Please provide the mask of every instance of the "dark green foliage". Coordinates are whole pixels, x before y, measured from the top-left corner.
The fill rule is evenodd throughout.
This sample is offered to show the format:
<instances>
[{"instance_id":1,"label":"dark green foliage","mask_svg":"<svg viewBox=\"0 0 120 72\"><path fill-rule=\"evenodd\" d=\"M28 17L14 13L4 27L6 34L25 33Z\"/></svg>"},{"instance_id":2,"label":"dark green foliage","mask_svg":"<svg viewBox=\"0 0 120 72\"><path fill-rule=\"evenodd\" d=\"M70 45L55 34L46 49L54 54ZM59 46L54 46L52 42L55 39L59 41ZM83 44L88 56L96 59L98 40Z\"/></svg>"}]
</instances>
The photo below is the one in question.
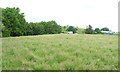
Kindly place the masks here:
<instances>
[{"instance_id":1,"label":"dark green foliage","mask_svg":"<svg viewBox=\"0 0 120 72\"><path fill-rule=\"evenodd\" d=\"M76 33L77 30L78 29L72 26L69 26L67 29L67 31L73 31L71 32Z\"/></svg>"},{"instance_id":2,"label":"dark green foliage","mask_svg":"<svg viewBox=\"0 0 120 72\"><path fill-rule=\"evenodd\" d=\"M94 34L94 30L93 30L91 25L90 25L85 29L85 33L88 34Z\"/></svg>"},{"instance_id":3,"label":"dark green foliage","mask_svg":"<svg viewBox=\"0 0 120 72\"><path fill-rule=\"evenodd\" d=\"M7 36L5 35L4 34L6 34L6 32L9 33L8 36L10 35L11 36L20 36L25 35L26 29L26 22L24 18L24 13L20 13L20 9L18 8L13 7L15 8L10 8L6 7L8 8L2 9L2 21L3 25L7 28L4 30L3 30L3 36Z\"/></svg>"},{"instance_id":4,"label":"dark green foliage","mask_svg":"<svg viewBox=\"0 0 120 72\"><path fill-rule=\"evenodd\" d=\"M41 21L43 22L33 23L29 23L27 26L27 35L36 35L49 34L57 34L61 33L62 29L61 30L61 26L58 25L55 21L51 21L45 22Z\"/></svg>"},{"instance_id":5,"label":"dark green foliage","mask_svg":"<svg viewBox=\"0 0 120 72\"><path fill-rule=\"evenodd\" d=\"M109 31L109 28L105 27L100 30L102 31Z\"/></svg>"},{"instance_id":6,"label":"dark green foliage","mask_svg":"<svg viewBox=\"0 0 120 72\"><path fill-rule=\"evenodd\" d=\"M3 26L1 23L0 28L0 29L2 33L3 37L13 36L17 36L30 35L35 35L50 34L57 34L61 33L62 30L60 25L59 25L54 21L43 22L42 20L42 22L34 23L28 23L26 22L24 17L24 13L20 13L20 9L18 8L13 7L15 8L10 8L6 7L8 8L3 9L5 8L0 8L1 11L2 9L2 17L0 17L1 21L2 19Z\"/></svg>"},{"instance_id":7,"label":"dark green foliage","mask_svg":"<svg viewBox=\"0 0 120 72\"><path fill-rule=\"evenodd\" d=\"M10 32L6 27L3 32L2 30L2 37L9 37L10 36Z\"/></svg>"},{"instance_id":8,"label":"dark green foliage","mask_svg":"<svg viewBox=\"0 0 120 72\"><path fill-rule=\"evenodd\" d=\"M27 26L27 35L39 35L44 34L44 26L39 23L29 23Z\"/></svg>"},{"instance_id":9,"label":"dark green foliage","mask_svg":"<svg viewBox=\"0 0 120 72\"><path fill-rule=\"evenodd\" d=\"M61 26L60 26L54 21L49 21L44 24L45 26L45 33L48 34L57 34L61 33L62 29L61 30Z\"/></svg>"},{"instance_id":10,"label":"dark green foliage","mask_svg":"<svg viewBox=\"0 0 120 72\"><path fill-rule=\"evenodd\" d=\"M95 33L97 34L101 34L101 30L99 28L95 28Z\"/></svg>"}]
</instances>

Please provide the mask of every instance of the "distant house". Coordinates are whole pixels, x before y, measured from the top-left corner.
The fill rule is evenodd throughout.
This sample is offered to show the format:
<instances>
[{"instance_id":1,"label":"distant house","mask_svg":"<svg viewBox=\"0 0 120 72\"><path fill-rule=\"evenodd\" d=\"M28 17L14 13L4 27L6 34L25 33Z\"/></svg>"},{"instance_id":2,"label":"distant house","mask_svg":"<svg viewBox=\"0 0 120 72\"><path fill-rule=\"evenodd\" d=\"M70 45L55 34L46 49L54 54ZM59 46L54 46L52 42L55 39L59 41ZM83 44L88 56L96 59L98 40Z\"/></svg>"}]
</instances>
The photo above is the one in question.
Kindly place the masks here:
<instances>
[{"instance_id":1,"label":"distant house","mask_svg":"<svg viewBox=\"0 0 120 72\"><path fill-rule=\"evenodd\" d=\"M114 34L116 32L108 31L100 31L104 34Z\"/></svg>"},{"instance_id":2,"label":"distant house","mask_svg":"<svg viewBox=\"0 0 120 72\"><path fill-rule=\"evenodd\" d=\"M69 31L68 34L73 34L73 31Z\"/></svg>"}]
</instances>

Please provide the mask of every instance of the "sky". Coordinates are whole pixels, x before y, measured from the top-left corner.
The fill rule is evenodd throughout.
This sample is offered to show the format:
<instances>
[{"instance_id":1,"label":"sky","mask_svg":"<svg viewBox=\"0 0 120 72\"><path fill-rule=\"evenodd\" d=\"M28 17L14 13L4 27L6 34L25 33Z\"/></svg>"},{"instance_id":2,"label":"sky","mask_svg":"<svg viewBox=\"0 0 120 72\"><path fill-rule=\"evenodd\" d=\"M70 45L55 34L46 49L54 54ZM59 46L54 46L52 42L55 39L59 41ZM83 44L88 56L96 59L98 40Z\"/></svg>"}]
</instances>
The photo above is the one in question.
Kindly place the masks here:
<instances>
[{"instance_id":1,"label":"sky","mask_svg":"<svg viewBox=\"0 0 120 72\"><path fill-rule=\"evenodd\" d=\"M0 7L4 8L9 7L19 7L21 11L21 12L25 13L25 18L27 22L32 22L49 21L53 20L56 21L59 25L64 26L69 25L77 27L77 26L81 28L85 28L89 25L90 25L94 28L100 28L107 27L111 30L117 32L118 30L118 4L119 0L0 0Z\"/></svg>"}]
</instances>

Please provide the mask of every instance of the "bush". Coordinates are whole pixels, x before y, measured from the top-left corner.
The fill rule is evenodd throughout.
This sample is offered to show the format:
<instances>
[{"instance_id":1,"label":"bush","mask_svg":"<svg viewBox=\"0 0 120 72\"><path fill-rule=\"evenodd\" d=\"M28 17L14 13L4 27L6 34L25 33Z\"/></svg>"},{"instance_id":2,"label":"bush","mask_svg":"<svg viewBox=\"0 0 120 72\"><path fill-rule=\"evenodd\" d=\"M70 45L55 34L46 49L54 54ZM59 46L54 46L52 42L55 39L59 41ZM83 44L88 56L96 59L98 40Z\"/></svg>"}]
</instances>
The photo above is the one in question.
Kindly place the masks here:
<instances>
[{"instance_id":1,"label":"bush","mask_svg":"<svg viewBox=\"0 0 120 72\"><path fill-rule=\"evenodd\" d=\"M10 37L10 31L8 29L4 29L4 31L2 31L2 37Z\"/></svg>"},{"instance_id":2,"label":"bush","mask_svg":"<svg viewBox=\"0 0 120 72\"><path fill-rule=\"evenodd\" d=\"M90 25L85 29L85 33L88 34L94 34L95 32L92 28L92 26Z\"/></svg>"}]
</instances>

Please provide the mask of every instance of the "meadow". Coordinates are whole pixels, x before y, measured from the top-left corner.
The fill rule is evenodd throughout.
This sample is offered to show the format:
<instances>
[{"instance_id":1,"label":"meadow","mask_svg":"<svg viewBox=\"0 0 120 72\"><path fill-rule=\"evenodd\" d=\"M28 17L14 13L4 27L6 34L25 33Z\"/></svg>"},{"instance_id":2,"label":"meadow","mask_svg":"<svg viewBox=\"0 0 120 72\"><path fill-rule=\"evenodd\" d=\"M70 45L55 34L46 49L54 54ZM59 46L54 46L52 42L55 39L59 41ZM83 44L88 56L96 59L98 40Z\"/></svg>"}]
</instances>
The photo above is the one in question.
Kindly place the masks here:
<instances>
[{"instance_id":1,"label":"meadow","mask_svg":"<svg viewBox=\"0 0 120 72\"><path fill-rule=\"evenodd\" d=\"M118 68L118 36L116 35L101 35L79 34L54 34L52 35L43 35L29 36L11 37L2 38L2 69L5 70L117 70Z\"/></svg>"}]
</instances>

